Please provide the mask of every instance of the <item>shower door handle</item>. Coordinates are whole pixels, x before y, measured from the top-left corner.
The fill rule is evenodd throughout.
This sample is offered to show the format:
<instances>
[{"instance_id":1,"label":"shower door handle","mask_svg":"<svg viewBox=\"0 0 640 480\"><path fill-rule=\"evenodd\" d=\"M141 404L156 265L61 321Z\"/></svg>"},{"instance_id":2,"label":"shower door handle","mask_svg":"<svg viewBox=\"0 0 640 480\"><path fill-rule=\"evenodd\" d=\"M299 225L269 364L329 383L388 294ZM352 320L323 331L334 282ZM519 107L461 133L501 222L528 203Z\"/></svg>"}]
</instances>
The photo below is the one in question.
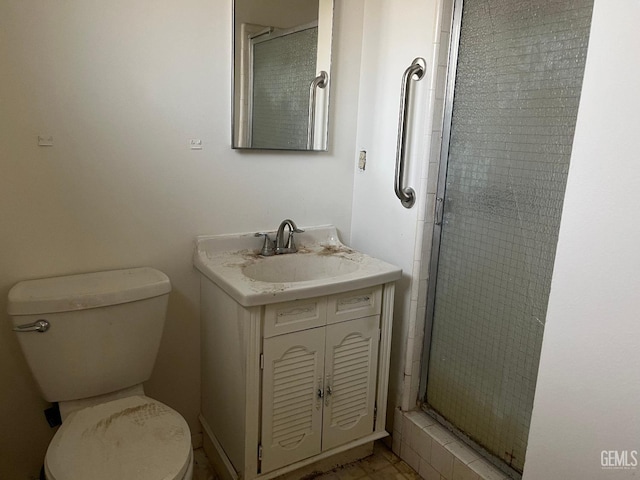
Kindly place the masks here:
<instances>
[{"instance_id":1,"label":"shower door handle","mask_svg":"<svg viewBox=\"0 0 640 480\"><path fill-rule=\"evenodd\" d=\"M396 157L395 178L395 182L394 186L396 195L399 199L405 208L411 208L415 202L415 191L410 187L405 187L404 183L406 135L406 125L408 117L407 104L410 94L411 81L415 75L415 81L419 81L425 76L426 70L426 61L422 58L418 56L405 71L402 78L398 130Z\"/></svg>"},{"instance_id":2,"label":"shower door handle","mask_svg":"<svg viewBox=\"0 0 640 480\"><path fill-rule=\"evenodd\" d=\"M315 139L315 126L316 106L317 88L325 88L328 83L328 75L326 71L321 71L319 75L311 82L309 90L308 128L307 149L313 150Z\"/></svg>"},{"instance_id":3,"label":"shower door handle","mask_svg":"<svg viewBox=\"0 0 640 480\"><path fill-rule=\"evenodd\" d=\"M444 205L444 199L440 197L436 198L435 220L435 225L442 225L443 221Z\"/></svg>"}]
</instances>

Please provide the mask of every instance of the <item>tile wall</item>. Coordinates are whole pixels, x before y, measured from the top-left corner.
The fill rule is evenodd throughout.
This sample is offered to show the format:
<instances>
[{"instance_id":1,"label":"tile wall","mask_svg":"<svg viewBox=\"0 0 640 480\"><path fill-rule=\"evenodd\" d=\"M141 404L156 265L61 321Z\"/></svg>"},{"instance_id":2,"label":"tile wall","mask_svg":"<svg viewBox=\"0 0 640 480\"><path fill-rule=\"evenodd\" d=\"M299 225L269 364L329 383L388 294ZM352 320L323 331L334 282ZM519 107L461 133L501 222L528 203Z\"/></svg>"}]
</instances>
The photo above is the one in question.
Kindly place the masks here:
<instances>
[{"instance_id":1,"label":"tile wall","mask_svg":"<svg viewBox=\"0 0 640 480\"><path fill-rule=\"evenodd\" d=\"M437 65L427 66L430 80L429 103L433 111L428 133L430 148L428 162L422 170L420 191L426 192L426 201L418 201L418 226L416 233L409 319L408 343L406 352L404 373L405 377L402 395L402 409L406 411L415 408L419 390L421 360L424 338L427 290L436 198L437 181L439 166L447 72L449 43L453 11L453 0L441 0L436 11L436 37L433 44L433 58L437 60Z\"/></svg>"},{"instance_id":2,"label":"tile wall","mask_svg":"<svg viewBox=\"0 0 640 480\"><path fill-rule=\"evenodd\" d=\"M419 473L420 477L426 480L506 480L510 478L491 464L429 416L422 412L415 411L402 413L399 409L395 411L393 438L393 452Z\"/></svg>"}]
</instances>

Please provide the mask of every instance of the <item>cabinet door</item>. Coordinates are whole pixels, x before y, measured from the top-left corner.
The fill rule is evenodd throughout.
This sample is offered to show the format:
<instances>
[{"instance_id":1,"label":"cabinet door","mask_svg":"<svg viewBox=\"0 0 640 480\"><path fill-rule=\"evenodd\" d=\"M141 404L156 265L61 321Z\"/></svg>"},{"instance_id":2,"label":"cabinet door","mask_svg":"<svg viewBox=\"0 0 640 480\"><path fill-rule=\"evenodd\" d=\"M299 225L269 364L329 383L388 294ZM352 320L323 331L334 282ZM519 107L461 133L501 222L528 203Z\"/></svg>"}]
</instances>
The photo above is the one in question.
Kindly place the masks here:
<instances>
[{"instance_id":1,"label":"cabinet door","mask_svg":"<svg viewBox=\"0 0 640 480\"><path fill-rule=\"evenodd\" d=\"M320 453L321 449L322 407L322 397L324 362L324 328L317 328L264 339L264 356L262 420L262 444L263 454L261 471L265 473Z\"/></svg>"},{"instance_id":2,"label":"cabinet door","mask_svg":"<svg viewBox=\"0 0 640 480\"><path fill-rule=\"evenodd\" d=\"M323 417L323 434L322 449L327 450L373 432L379 336L379 316L376 315L326 326L325 375L325 405Z\"/></svg>"}]
</instances>

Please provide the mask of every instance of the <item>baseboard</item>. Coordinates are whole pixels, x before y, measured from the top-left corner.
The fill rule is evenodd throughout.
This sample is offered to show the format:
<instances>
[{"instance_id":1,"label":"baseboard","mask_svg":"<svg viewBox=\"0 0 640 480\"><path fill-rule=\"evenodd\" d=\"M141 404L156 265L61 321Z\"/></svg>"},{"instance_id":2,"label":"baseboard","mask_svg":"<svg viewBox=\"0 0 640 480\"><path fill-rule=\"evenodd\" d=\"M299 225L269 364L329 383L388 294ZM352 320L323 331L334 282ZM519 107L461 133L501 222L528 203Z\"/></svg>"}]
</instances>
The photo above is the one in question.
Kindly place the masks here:
<instances>
[{"instance_id":1,"label":"baseboard","mask_svg":"<svg viewBox=\"0 0 640 480\"><path fill-rule=\"evenodd\" d=\"M223 449L220 443L216 438L204 417L200 414L199 419L203 428L202 442L205 453L209 459L216 473L220 478L220 480L238 480L239 476Z\"/></svg>"}]
</instances>

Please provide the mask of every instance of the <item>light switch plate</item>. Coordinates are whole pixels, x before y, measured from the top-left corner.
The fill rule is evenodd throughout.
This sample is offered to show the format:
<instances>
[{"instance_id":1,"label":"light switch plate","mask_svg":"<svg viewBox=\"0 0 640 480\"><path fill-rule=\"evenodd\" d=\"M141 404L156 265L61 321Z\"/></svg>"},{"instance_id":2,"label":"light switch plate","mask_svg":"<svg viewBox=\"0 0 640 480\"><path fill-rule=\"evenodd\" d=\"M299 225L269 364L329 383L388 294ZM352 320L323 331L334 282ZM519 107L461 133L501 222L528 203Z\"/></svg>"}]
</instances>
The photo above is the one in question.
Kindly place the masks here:
<instances>
[{"instance_id":1,"label":"light switch plate","mask_svg":"<svg viewBox=\"0 0 640 480\"><path fill-rule=\"evenodd\" d=\"M359 170L362 172L365 170L366 166L366 151L362 149L359 153L358 166Z\"/></svg>"}]
</instances>

